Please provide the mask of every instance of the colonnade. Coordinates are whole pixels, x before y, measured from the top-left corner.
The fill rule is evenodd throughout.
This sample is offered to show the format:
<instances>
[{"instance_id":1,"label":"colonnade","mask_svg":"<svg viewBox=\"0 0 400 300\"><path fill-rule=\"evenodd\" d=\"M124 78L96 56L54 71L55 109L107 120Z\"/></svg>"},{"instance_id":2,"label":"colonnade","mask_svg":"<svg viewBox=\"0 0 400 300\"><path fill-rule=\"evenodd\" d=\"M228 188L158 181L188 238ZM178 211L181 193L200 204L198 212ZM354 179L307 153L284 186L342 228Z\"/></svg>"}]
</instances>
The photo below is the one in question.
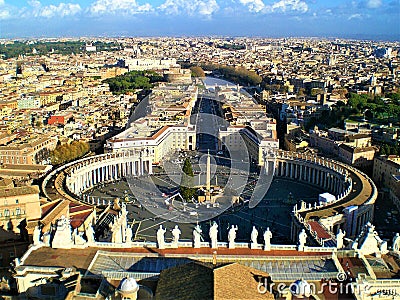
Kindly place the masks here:
<instances>
[{"instance_id":1,"label":"colonnade","mask_svg":"<svg viewBox=\"0 0 400 300\"><path fill-rule=\"evenodd\" d=\"M104 182L108 182L120 179L129 176L140 176L150 174L152 174L152 164L151 160L137 159L133 157L127 158L121 157L118 159L95 161L92 163L81 165L77 165L70 169L66 181L66 185L70 192L79 196L84 191Z\"/></svg>"},{"instance_id":2,"label":"colonnade","mask_svg":"<svg viewBox=\"0 0 400 300\"><path fill-rule=\"evenodd\" d=\"M340 200L347 196L351 192L352 184L352 180L347 169L333 161L327 160L319 157L280 150L274 154L275 166L275 175L279 177L283 177L303 182L317 186L336 196L336 200Z\"/></svg>"}]
</instances>

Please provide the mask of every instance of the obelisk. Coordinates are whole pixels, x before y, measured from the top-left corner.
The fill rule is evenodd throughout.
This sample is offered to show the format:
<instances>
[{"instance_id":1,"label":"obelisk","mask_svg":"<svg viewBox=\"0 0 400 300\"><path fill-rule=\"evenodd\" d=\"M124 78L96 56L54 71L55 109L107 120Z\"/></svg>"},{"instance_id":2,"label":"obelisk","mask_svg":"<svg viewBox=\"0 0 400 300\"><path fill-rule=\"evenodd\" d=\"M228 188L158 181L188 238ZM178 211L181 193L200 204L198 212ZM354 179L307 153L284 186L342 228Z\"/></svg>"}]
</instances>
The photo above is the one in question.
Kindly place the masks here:
<instances>
[{"instance_id":1,"label":"obelisk","mask_svg":"<svg viewBox=\"0 0 400 300\"><path fill-rule=\"evenodd\" d=\"M206 174L206 191L209 192L210 192L210 187L211 173L210 164L210 160L209 149L208 152L207 157Z\"/></svg>"}]
</instances>

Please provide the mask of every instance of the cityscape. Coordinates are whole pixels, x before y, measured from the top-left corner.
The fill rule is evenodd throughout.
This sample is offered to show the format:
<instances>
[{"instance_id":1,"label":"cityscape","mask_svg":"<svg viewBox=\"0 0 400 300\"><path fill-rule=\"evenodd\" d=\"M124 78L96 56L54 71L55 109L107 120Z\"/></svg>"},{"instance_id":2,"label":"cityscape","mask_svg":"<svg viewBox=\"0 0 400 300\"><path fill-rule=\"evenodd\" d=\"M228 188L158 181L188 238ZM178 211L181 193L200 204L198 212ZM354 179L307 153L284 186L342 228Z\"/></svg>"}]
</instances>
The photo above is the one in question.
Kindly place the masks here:
<instances>
[{"instance_id":1,"label":"cityscape","mask_svg":"<svg viewBox=\"0 0 400 300\"><path fill-rule=\"evenodd\" d=\"M400 53L399 2L378 0L330 3L296 0L181 1L85 0L66 3L55 1L0 1L0 299L313 299L317 300L350 299L400 299Z\"/></svg>"}]
</instances>

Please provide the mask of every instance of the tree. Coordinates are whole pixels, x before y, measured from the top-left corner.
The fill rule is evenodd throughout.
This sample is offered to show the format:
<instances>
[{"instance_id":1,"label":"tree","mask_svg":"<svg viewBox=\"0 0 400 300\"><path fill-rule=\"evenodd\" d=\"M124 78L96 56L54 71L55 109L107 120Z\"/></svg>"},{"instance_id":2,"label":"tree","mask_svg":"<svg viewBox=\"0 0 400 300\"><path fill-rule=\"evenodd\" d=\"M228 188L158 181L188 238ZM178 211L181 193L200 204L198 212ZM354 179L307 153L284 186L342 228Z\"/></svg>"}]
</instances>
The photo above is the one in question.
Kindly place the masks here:
<instances>
[{"instance_id":1,"label":"tree","mask_svg":"<svg viewBox=\"0 0 400 300\"><path fill-rule=\"evenodd\" d=\"M199 66L194 66L190 68L191 72L193 77L205 77L205 74L203 69Z\"/></svg>"},{"instance_id":2,"label":"tree","mask_svg":"<svg viewBox=\"0 0 400 300\"><path fill-rule=\"evenodd\" d=\"M194 196L196 191L194 187L194 176L192 166L190 161L189 158L186 158L183 165L182 170L183 173L181 178L180 191L182 197L187 201L191 200Z\"/></svg>"},{"instance_id":3,"label":"tree","mask_svg":"<svg viewBox=\"0 0 400 300\"><path fill-rule=\"evenodd\" d=\"M70 144L58 145L54 150L50 152L50 159L52 164L54 165L58 165L71 161L84 155L90 150L90 147L88 143L83 141L74 141Z\"/></svg>"}]
</instances>

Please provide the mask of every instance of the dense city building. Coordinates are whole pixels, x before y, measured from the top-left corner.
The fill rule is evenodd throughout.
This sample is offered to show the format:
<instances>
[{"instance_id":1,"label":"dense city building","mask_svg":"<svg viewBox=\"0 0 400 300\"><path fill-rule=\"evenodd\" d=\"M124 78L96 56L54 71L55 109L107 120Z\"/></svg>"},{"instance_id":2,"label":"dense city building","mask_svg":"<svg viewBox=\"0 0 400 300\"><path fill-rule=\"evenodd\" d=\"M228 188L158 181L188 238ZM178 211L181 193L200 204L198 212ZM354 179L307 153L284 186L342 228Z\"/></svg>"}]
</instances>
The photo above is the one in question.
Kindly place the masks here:
<instances>
[{"instance_id":1,"label":"dense city building","mask_svg":"<svg viewBox=\"0 0 400 300\"><path fill-rule=\"evenodd\" d=\"M194 38L118 38L80 39L81 51L63 54L52 51L41 53L37 50L0 60L0 244L0 265L6 274L0 283L0 296L45 299L236 299L363 299L400 297L400 228L399 105L399 43L336 39L287 38L283 39L198 37ZM7 47L20 44L16 41L0 40ZM346 290L332 292L331 286L339 286Z\"/></svg>"}]
</instances>

